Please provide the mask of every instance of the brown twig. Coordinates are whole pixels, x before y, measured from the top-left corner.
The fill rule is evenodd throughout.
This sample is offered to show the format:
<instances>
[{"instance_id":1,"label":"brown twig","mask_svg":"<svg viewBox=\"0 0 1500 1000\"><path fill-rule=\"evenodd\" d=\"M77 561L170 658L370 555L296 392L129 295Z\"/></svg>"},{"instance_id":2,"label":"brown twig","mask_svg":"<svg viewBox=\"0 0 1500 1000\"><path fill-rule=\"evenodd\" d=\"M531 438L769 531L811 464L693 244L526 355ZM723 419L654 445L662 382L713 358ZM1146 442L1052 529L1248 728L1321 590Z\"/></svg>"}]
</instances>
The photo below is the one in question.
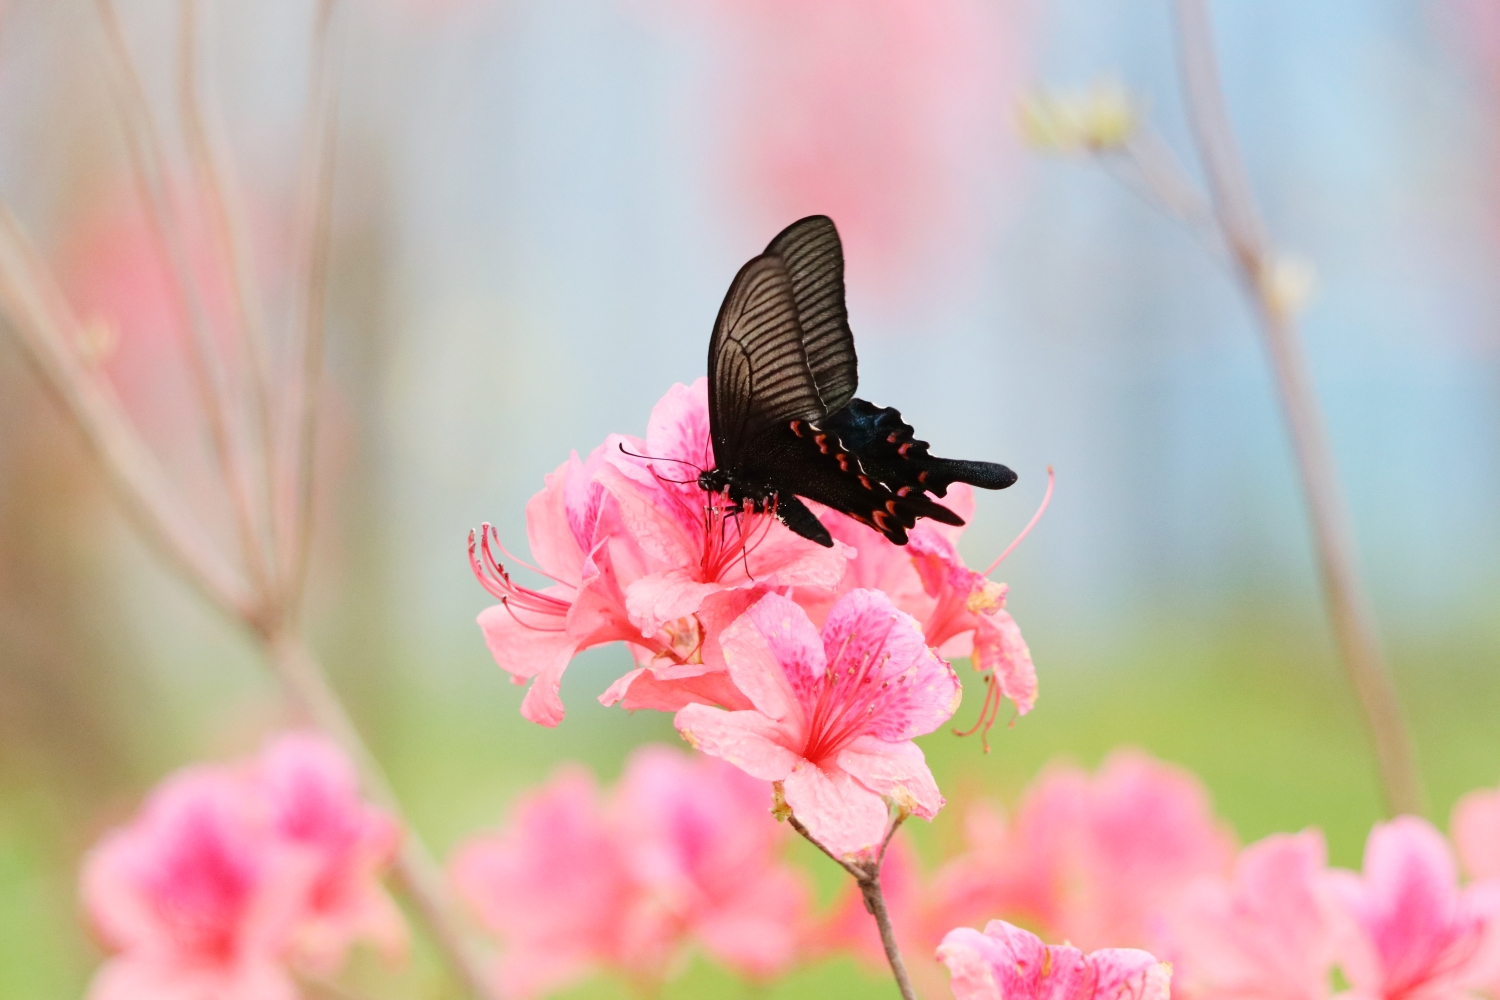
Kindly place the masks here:
<instances>
[{"instance_id":1,"label":"brown twig","mask_svg":"<svg viewBox=\"0 0 1500 1000\"><path fill-rule=\"evenodd\" d=\"M1224 103L1205 0L1176 0L1181 70L1194 139L1208 179L1212 212L1247 294L1252 299L1271 359L1297 460L1310 517L1325 599L1344 666L1357 695L1376 756L1388 809L1393 813L1422 813L1424 796L1410 738L1394 686L1380 649L1373 614L1359 578L1355 543L1329 437L1296 321L1294 305L1283 300L1275 286L1276 261L1268 243Z\"/></svg>"},{"instance_id":2,"label":"brown twig","mask_svg":"<svg viewBox=\"0 0 1500 1000\"><path fill-rule=\"evenodd\" d=\"M875 857L867 861L851 861L836 855L820 841L792 814L787 817L789 825L801 836L840 866L854 878L862 896L866 908L875 921L885 953L903 1000L919 1000L904 963L880 883L880 874L888 847L897 830L909 814L903 810L898 812L890 824Z\"/></svg>"}]
</instances>

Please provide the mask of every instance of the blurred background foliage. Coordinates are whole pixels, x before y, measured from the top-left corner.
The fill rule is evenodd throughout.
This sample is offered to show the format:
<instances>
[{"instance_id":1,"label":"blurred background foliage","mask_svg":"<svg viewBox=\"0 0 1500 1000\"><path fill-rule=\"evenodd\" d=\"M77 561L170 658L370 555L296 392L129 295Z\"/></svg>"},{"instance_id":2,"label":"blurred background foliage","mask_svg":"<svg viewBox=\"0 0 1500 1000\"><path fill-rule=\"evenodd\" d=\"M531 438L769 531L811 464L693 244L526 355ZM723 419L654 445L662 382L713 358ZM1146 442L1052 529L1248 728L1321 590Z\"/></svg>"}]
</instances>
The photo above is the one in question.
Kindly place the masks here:
<instances>
[{"instance_id":1,"label":"blurred background foliage","mask_svg":"<svg viewBox=\"0 0 1500 1000\"><path fill-rule=\"evenodd\" d=\"M439 851L501 817L512 794L572 758L613 779L630 745L674 738L667 716L606 711L592 700L627 659L618 648L583 655L563 685L570 716L556 731L528 725L472 622L487 598L468 575L464 533L484 519L518 542L526 500L571 449L588 450L609 431L641 433L651 405L671 383L699 376L716 304L736 267L793 217L828 211L845 233L865 395L896 404L947 453L1000 459L1022 472L1016 489L984 497L963 549L982 566L1031 515L1050 462L1060 478L1054 507L1003 573L1042 678L1039 708L995 739L994 753L938 733L923 741L950 800L1014 794L1056 755L1092 766L1113 745L1136 744L1197 771L1242 839L1321 825L1336 863L1354 864L1379 806L1367 749L1322 616L1295 479L1266 364L1235 287L1191 237L1088 162L1039 158L1019 148L1015 106L1028 87L1119 79L1170 142L1186 148L1167 5L1110 0L775 0L345 0L328 422L309 623L315 643L419 826ZM1439 824L1460 792L1499 779L1500 640L1500 300L1496 154L1500 19L1484 0L1221 0L1215 8L1228 100L1273 234L1319 274L1304 326L1355 515L1364 566ZM99 956L77 914L75 879L80 852L167 771L193 759L244 752L281 719L274 691L244 640L167 575L122 521L73 435L9 341L0 338L0 996L78 996ZM0 190L54 262L76 307L94 321L101 364L189 494L215 505L161 281L132 196L91 6L81 0L8 0L0 20ZM259 279L280 302L311 2L210 2L208 63L249 209ZM121 5L158 107L172 109L177 3L141 0ZM770 995L863 996L881 980L832 961L775 986ZM401 976L356 970L372 995L433 995L445 980L422 951ZM929 859L957 837L956 810L916 834ZM698 965L667 996L725 991L724 974ZM623 987L599 980L577 995L614 996ZM837 873L808 859L828 893Z\"/></svg>"}]
</instances>

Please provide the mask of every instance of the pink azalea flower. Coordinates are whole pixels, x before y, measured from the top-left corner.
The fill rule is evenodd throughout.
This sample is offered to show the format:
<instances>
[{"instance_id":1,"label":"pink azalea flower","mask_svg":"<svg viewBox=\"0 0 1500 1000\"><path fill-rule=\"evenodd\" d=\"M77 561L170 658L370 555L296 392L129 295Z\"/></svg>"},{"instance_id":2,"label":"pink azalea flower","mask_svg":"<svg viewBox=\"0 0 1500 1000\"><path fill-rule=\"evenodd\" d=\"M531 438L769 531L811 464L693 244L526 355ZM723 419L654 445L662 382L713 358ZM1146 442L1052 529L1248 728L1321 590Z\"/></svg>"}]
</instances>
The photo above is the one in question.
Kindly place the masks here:
<instances>
[{"instance_id":1,"label":"pink azalea flower","mask_svg":"<svg viewBox=\"0 0 1500 1000\"><path fill-rule=\"evenodd\" d=\"M1444 837L1425 820L1407 815L1374 827L1367 841L1362 874L1336 870L1328 874L1328 884L1344 929L1336 938L1338 958L1356 997L1409 1000L1459 996L1482 981L1492 969L1485 945L1493 920L1493 899L1478 888L1460 890L1453 855Z\"/></svg>"},{"instance_id":2,"label":"pink azalea flower","mask_svg":"<svg viewBox=\"0 0 1500 1000\"><path fill-rule=\"evenodd\" d=\"M104 942L116 953L94 977L89 1000L292 1000L297 993L281 962L301 912L312 873L306 860L270 834L270 816L248 781L223 770L201 767L180 772L153 792L139 816L129 826L113 831L90 851L83 868L82 889L85 905Z\"/></svg>"},{"instance_id":3,"label":"pink azalea flower","mask_svg":"<svg viewBox=\"0 0 1500 1000\"><path fill-rule=\"evenodd\" d=\"M1171 911L1167 922L1175 974L1175 994L1205 1000L1327 1000L1334 957L1334 927L1325 890L1326 850L1321 832L1309 830L1299 834L1271 836L1245 849L1237 859L1231 879L1205 879L1189 887Z\"/></svg>"},{"instance_id":4,"label":"pink azalea flower","mask_svg":"<svg viewBox=\"0 0 1500 1000\"><path fill-rule=\"evenodd\" d=\"M955 1000L1168 1000L1172 969L1147 952L1133 949L1105 949L1086 954L1072 946L1047 946L1035 935L997 919L988 924L983 933L966 927L949 931L938 950L938 958L948 966Z\"/></svg>"},{"instance_id":5,"label":"pink azalea flower","mask_svg":"<svg viewBox=\"0 0 1500 1000\"><path fill-rule=\"evenodd\" d=\"M521 998L542 996L576 982L600 965L648 973L664 961L663 924L638 912L638 896L624 853L607 819L605 807L591 774L576 768L563 771L515 805L509 825L501 832L473 837L459 849L450 865L453 884L481 921L504 945L496 972L502 994Z\"/></svg>"},{"instance_id":6,"label":"pink azalea flower","mask_svg":"<svg viewBox=\"0 0 1500 1000\"><path fill-rule=\"evenodd\" d=\"M953 715L962 692L954 670L928 648L916 623L879 591L855 590L835 603L820 634L803 610L790 599L768 594L724 632L721 641L729 676L754 706L738 712L691 704L676 714L676 727L697 749L729 761L755 777L780 783L788 808L824 846L840 857L868 857L884 838L888 817L887 801L926 819L934 816L944 801L913 737L931 732Z\"/></svg>"},{"instance_id":7,"label":"pink azalea flower","mask_svg":"<svg viewBox=\"0 0 1500 1000\"><path fill-rule=\"evenodd\" d=\"M403 917L379 883L381 875L393 862L400 843L400 829L389 815L362 802L356 772L345 754L327 737L310 732L284 734L265 747L256 763L255 777L269 803L273 834L308 857L313 873L297 931L296 950L299 959L324 974L336 973L351 942L365 938L377 944L389 958L403 954L407 940Z\"/></svg>"},{"instance_id":8,"label":"pink azalea flower","mask_svg":"<svg viewBox=\"0 0 1500 1000\"><path fill-rule=\"evenodd\" d=\"M697 471L714 465L707 406L707 381L701 377L690 386L674 385L653 409L644 443L635 454L652 456L649 462L613 449L598 472L598 480L616 503L622 531L640 548L644 572L624 586L627 615L643 637L663 631L691 637L685 656L659 656L617 682L601 701L608 705L623 699L627 706L675 710L690 702L745 707L743 699L730 692L728 702L704 693L703 683L724 684L717 634L770 588L834 586L843 573L846 556L841 547L826 548L792 533L771 512L728 514L724 498L698 488Z\"/></svg>"},{"instance_id":9,"label":"pink azalea flower","mask_svg":"<svg viewBox=\"0 0 1500 1000\"><path fill-rule=\"evenodd\" d=\"M706 757L690 757L666 747L645 747L632 754L613 801L633 875L652 899L652 907L668 916L681 933L700 941L707 952L734 970L756 979L766 979L786 971L798 957L809 894L801 876L778 859L787 829L771 819L771 786L727 764Z\"/></svg>"},{"instance_id":10,"label":"pink azalea flower","mask_svg":"<svg viewBox=\"0 0 1500 1000\"><path fill-rule=\"evenodd\" d=\"M1190 774L1134 750L1113 751L1095 777L1073 767L1052 766L1029 788L1008 831L1001 833L992 822L971 827L970 850L948 864L938 877L949 916L965 921L985 912L1015 915L1088 949L1111 943L1134 945L1151 943L1151 925L1177 893L1200 876L1225 874L1235 853L1232 834L1213 815L1205 788Z\"/></svg>"},{"instance_id":11,"label":"pink azalea flower","mask_svg":"<svg viewBox=\"0 0 1500 1000\"><path fill-rule=\"evenodd\" d=\"M556 726L565 715L560 693L561 677L571 659L583 649L617 640L647 644L662 650L670 648L656 639L645 637L630 621L615 562L629 565L632 555L625 544L617 544L613 506L594 478L608 452L624 439L610 438L581 463L576 454L546 478L546 487L527 504L527 532L537 572L554 582L537 590L516 583L492 552L500 544L486 524L478 547L471 533L469 558L476 577L500 603L483 610L477 619L492 656L517 684L533 681L520 709L524 717L541 725Z\"/></svg>"}]
</instances>

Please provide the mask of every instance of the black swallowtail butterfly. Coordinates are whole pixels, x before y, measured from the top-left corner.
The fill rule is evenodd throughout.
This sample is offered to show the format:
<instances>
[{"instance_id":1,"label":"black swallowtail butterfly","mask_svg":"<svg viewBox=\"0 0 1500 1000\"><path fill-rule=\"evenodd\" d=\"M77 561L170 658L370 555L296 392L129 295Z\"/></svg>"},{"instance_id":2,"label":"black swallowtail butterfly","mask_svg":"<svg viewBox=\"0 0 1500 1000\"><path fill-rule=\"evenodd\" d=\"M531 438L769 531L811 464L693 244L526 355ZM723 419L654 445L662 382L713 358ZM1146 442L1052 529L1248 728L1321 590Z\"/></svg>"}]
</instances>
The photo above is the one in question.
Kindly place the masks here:
<instances>
[{"instance_id":1,"label":"black swallowtail butterfly","mask_svg":"<svg viewBox=\"0 0 1500 1000\"><path fill-rule=\"evenodd\" d=\"M708 396L715 467L699 474L698 485L706 491L726 494L734 509L773 510L793 532L830 547L832 536L799 497L808 498L860 521L901 546L919 516L959 526L963 519L927 495L944 496L949 485L959 481L987 489L1002 489L1014 484L1018 476L1002 464L935 458L894 407L881 408L857 398L857 360L846 310L842 246L833 222L826 216L810 216L788 226L738 272L719 311L708 351Z\"/></svg>"}]
</instances>

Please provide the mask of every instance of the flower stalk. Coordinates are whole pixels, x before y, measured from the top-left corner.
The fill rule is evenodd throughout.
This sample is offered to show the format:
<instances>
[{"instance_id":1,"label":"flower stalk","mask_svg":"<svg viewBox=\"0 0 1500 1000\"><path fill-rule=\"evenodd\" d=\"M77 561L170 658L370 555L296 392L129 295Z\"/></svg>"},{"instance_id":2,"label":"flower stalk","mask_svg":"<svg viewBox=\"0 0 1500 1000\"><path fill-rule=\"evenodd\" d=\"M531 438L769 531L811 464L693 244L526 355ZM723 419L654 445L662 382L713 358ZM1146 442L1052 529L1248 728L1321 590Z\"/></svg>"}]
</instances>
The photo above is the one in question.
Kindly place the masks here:
<instances>
[{"instance_id":1,"label":"flower stalk","mask_svg":"<svg viewBox=\"0 0 1500 1000\"><path fill-rule=\"evenodd\" d=\"M882 945L903 1000L918 1000L896 940L894 929L880 883L880 873L888 847L896 832L909 814L906 810L899 810L891 822L886 835L874 857L866 861L850 861L835 854L812 834L794 815L789 815L786 820L796 832L840 866L854 878L862 896L866 909L876 922Z\"/></svg>"}]
</instances>

